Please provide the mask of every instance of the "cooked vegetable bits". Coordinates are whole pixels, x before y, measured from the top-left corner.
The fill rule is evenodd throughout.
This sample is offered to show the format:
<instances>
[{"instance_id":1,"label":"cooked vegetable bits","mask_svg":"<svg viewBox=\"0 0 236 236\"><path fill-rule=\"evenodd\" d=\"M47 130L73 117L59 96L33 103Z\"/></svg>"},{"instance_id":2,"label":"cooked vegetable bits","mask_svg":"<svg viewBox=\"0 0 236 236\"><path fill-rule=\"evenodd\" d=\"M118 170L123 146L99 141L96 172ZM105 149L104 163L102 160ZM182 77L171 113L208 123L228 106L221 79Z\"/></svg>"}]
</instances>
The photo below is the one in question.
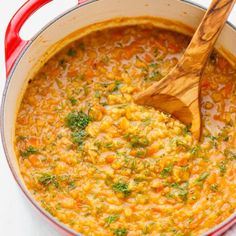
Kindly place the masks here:
<instances>
[{"instance_id":1,"label":"cooked vegetable bits","mask_svg":"<svg viewBox=\"0 0 236 236\"><path fill-rule=\"evenodd\" d=\"M117 236L156 235L199 235L223 221L235 211L236 205L235 177L236 145L235 117L236 105L236 72L225 59L214 51L204 71L201 86L201 104L203 119L203 133L201 143L196 143L192 137L188 127L168 115L149 107L138 106L133 101L133 96L164 76L173 68L188 44L189 38L179 33L158 29L151 25L138 25L106 29L92 33L69 45L47 62L29 84L22 101L17 117L15 147L21 173L27 186L36 200L51 214L76 231L89 236L113 235Z\"/></svg>"}]
</instances>

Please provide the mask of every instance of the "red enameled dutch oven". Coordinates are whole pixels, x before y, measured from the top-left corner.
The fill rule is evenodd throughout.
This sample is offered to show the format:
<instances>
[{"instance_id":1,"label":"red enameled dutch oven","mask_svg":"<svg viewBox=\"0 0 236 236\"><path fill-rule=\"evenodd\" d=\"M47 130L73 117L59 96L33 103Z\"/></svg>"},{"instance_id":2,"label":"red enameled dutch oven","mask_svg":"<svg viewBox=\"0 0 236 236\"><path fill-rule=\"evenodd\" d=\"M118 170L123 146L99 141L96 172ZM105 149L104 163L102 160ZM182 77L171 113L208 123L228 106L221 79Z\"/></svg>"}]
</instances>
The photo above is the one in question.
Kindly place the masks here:
<instances>
[{"instance_id":1,"label":"red enameled dutch oven","mask_svg":"<svg viewBox=\"0 0 236 236\"><path fill-rule=\"evenodd\" d=\"M46 58L55 53L55 47L53 52L52 47L67 36L84 27L95 23L119 17L128 17L149 16L158 17L170 20L174 22L180 22L195 29L203 16L205 10L201 7L187 1L173 0L103 0L81 1L76 6L59 16L47 25L32 39L28 41L22 40L19 35L19 31L27 19L37 10L52 0L29 0L21 7L13 17L10 22L7 29L5 39L6 65L7 81L2 99L1 116L1 132L3 144L8 163L14 176L16 181L28 199L52 224L66 235L80 235L70 229L46 212L33 198L27 189L20 174L14 149L13 139L14 135L14 131L15 117L21 96L26 88L28 80L44 61L43 56ZM228 22L215 46L229 59L236 57L236 28ZM204 235L216 236L220 235L232 226L236 221L236 214L234 214ZM171 28L171 24L162 25L163 28ZM71 41L75 40L75 37L70 37ZM60 47L65 46L60 43Z\"/></svg>"}]
</instances>

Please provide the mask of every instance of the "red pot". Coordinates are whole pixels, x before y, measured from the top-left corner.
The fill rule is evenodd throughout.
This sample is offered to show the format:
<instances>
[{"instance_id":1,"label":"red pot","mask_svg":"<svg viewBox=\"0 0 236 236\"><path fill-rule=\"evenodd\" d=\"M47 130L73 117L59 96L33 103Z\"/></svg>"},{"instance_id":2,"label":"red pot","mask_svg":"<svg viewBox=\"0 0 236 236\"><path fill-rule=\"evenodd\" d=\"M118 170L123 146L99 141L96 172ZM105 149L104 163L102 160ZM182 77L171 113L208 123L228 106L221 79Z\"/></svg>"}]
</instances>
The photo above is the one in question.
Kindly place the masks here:
<instances>
[{"instance_id":1,"label":"red pot","mask_svg":"<svg viewBox=\"0 0 236 236\"><path fill-rule=\"evenodd\" d=\"M66 37L77 30L91 24L122 16L134 17L139 16L153 16L168 19L170 24L161 23L160 27L178 30L190 34L191 32L175 22L180 22L193 28L198 25L203 15L205 10L199 6L186 1L172 0L111 0L105 0L79 1L78 5L59 16L42 29L32 40L26 41L22 40L19 35L19 31L27 19L36 11L51 0L29 0L21 7L11 20L7 28L5 40L6 61L7 81L2 100L1 125L1 132L3 144L8 163L17 183L28 199L38 210L46 218L56 227L66 235L79 235L46 212L33 198L27 189L21 176L17 162L13 144L15 116L17 110L29 78L33 75L44 61L66 44L76 39L79 35L73 34L70 38ZM216 45L216 46L229 60L236 56L236 30L234 26L227 22ZM205 234L215 236L220 235L232 226L236 221L236 214L232 214L229 218ZM225 52L230 51L231 55Z\"/></svg>"}]
</instances>

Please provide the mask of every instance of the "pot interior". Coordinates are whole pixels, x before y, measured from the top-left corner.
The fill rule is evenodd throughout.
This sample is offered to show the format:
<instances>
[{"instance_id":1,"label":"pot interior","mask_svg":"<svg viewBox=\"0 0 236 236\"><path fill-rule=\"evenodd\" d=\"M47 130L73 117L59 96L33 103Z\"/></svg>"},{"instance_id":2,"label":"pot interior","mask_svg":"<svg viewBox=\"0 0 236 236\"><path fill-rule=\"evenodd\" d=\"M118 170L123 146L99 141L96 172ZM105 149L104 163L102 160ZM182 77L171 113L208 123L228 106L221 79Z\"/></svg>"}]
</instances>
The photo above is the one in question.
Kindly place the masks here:
<instances>
[{"instance_id":1,"label":"pot interior","mask_svg":"<svg viewBox=\"0 0 236 236\"><path fill-rule=\"evenodd\" d=\"M204 10L183 1L163 0L113 0L112 5L109 0L100 0L87 3L80 7L76 7L59 17L48 25L31 41L23 52L19 57L9 77L4 94L3 102L2 106L3 112L2 116L3 134L4 145L10 165L21 186L27 191L23 181L21 178L14 150L14 136L16 112L28 82L45 62L54 54L67 44L87 33L86 29L84 30L77 30L96 23L107 21L114 18L120 19L121 17L157 17L167 19L167 21L163 20L156 21L159 27L175 30L191 35L193 33L192 28L196 28L204 13ZM226 25L223 30L221 35L217 43L216 47L220 49L224 47L223 53L229 50L232 55L236 56L236 48L234 44L236 40L236 31L230 25ZM108 23L93 26L102 28L112 26ZM124 24L121 19L112 24L120 25ZM144 22L146 18L140 18L140 22ZM134 24L131 19L129 24Z\"/></svg>"}]
</instances>

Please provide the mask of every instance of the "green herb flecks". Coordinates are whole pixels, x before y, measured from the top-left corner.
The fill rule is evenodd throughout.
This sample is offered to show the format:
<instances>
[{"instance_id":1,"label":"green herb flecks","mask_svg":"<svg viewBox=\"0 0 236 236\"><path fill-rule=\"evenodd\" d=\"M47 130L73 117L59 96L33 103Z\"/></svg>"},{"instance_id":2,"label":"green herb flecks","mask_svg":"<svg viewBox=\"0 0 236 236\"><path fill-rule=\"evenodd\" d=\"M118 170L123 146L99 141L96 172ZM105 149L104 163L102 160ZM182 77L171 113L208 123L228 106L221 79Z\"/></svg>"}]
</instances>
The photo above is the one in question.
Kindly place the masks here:
<instances>
[{"instance_id":1,"label":"green herb flecks","mask_svg":"<svg viewBox=\"0 0 236 236\"><path fill-rule=\"evenodd\" d=\"M215 148L217 147L217 139L219 138L213 135L208 135L210 136L206 136L210 139L211 146Z\"/></svg>"},{"instance_id":2,"label":"green herb flecks","mask_svg":"<svg viewBox=\"0 0 236 236\"><path fill-rule=\"evenodd\" d=\"M113 184L112 188L114 191L119 193L123 193L124 197L126 197L130 195L131 194L131 190L129 188L128 184L124 182L118 182L114 184Z\"/></svg>"},{"instance_id":3,"label":"green herb flecks","mask_svg":"<svg viewBox=\"0 0 236 236\"><path fill-rule=\"evenodd\" d=\"M77 104L77 99L76 99L73 97L69 97L68 101L69 100L71 104L72 106L73 104L73 106Z\"/></svg>"},{"instance_id":4,"label":"green herb flecks","mask_svg":"<svg viewBox=\"0 0 236 236\"><path fill-rule=\"evenodd\" d=\"M75 112L69 113L67 117L66 118L66 126L71 129L72 132L71 135L73 143L74 143L80 146L81 145L82 145L86 137L88 136L85 130L85 129L91 120L90 116L81 111L79 112Z\"/></svg>"},{"instance_id":5,"label":"green herb flecks","mask_svg":"<svg viewBox=\"0 0 236 236\"><path fill-rule=\"evenodd\" d=\"M210 174L208 173L210 172L203 172L196 180L197 183L203 183L207 178Z\"/></svg>"},{"instance_id":6,"label":"green herb flecks","mask_svg":"<svg viewBox=\"0 0 236 236\"><path fill-rule=\"evenodd\" d=\"M163 77L161 73L159 71L156 71L152 72L152 73L149 77L148 79L152 81L158 81Z\"/></svg>"},{"instance_id":7,"label":"green herb flecks","mask_svg":"<svg viewBox=\"0 0 236 236\"><path fill-rule=\"evenodd\" d=\"M198 156L200 151L201 151L201 147L198 145L195 146L190 149L190 153L195 156Z\"/></svg>"},{"instance_id":8,"label":"green herb flecks","mask_svg":"<svg viewBox=\"0 0 236 236\"><path fill-rule=\"evenodd\" d=\"M224 155L230 160L233 161L231 160L236 160L236 153L229 149L225 149L224 151Z\"/></svg>"},{"instance_id":9,"label":"green herb flecks","mask_svg":"<svg viewBox=\"0 0 236 236\"><path fill-rule=\"evenodd\" d=\"M67 117L66 118L66 126L70 128L73 131L78 131L82 129L85 129L87 125L88 125L91 120L91 119L88 115L81 111L79 112L75 112L69 113Z\"/></svg>"},{"instance_id":10,"label":"green herb flecks","mask_svg":"<svg viewBox=\"0 0 236 236\"><path fill-rule=\"evenodd\" d=\"M149 142L147 138L145 137L140 137L136 135L129 137L128 138L130 142L131 147L135 148L140 147L145 147L149 145Z\"/></svg>"},{"instance_id":11,"label":"green herb flecks","mask_svg":"<svg viewBox=\"0 0 236 236\"><path fill-rule=\"evenodd\" d=\"M163 77L158 68L158 64L156 63L151 63L146 69L145 67L144 73L145 71L145 75L144 80L149 81L158 81Z\"/></svg>"},{"instance_id":12,"label":"green herb flecks","mask_svg":"<svg viewBox=\"0 0 236 236\"><path fill-rule=\"evenodd\" d=\"M216 183L215 183L210 186L210 187L213 192L217 192L219 187L220 186Z\"/></svg>"},{"instance_id":13,"label":"green herb flecks","mask_svg":"<svg viewBox=\"0 0 236 236\"><path fill-rule=\"evenodd\" d=\"M67 53L67 55L71 57L75 57L77 54L77 52L74 48L70 48Z\"/></svg>"},{"instance_id":14,"label":"green herb flecks","mask_svg":"<svg viewBox=\"0 0 236 236\"><path fill-rule=\"evenodd\" d=\"M72 190L76 188L76 183L73 181L71 181L72 182L69 182L68 186L70 191L71 190Z\"/></svg>"},{"instance_id":15,"label":"green herb flecks","mask_svg":"<svg viewBox=\"0 0 236 236\"><path fill-rule=\"evenodd\" d=\"M95 95L93 95L97 98L100 98L101 96L101 95L100 91L95 91Z\"/></svg>"},{"instance_id":16,"label":"green herb flecks","mask_svg":"<svg viewBox=\"0 0 236 236\"><path fill-rule=\"evenodd\" d=\"M187 125L182 128L182 132L184 136L189 135L191 134L190 127L191 129L191 125Z\"/></svg>"},{"instance_id":17,"label":"green herb flecks","mask_svg":"<svg viewBox=\"0 0 236 236\"><path fill-rule=\"evenodd\" d=\"M80 145L82 145L85 139L88 135L85 130L82 130L78 131L72 132L71 137L72 135L72 140L75 144Z\"/></svg>"},{"instance_id":18,"label":"green herb flecks","mask_svg":"<svg viewBox=\"0 0 236 236\"><path fill-rule=\"evenodd\" d=\"M188 197L188 191L185 189L180 189L179 194L178 192L178 196L184 201L187 201Z\"/></svg>"},{"instance_id":19,"label":"green herb flecks","mask_svg":"<svg viewBox=\"0 0 236 236\"><path fill-rule=\"evenodd\" d=\"M174 138L170 140L170 145L173 145L171 146L175 145L177 147L181 148L185 150L189 150L190 148L190 146L181 140L177 138Z\"/></svg>"},{"instance_id":20,"label":"green herb flecks","mask_svg":"<svg viewBox=\"0 0 236 236\"><path fill-rule=\"evenodd\" d=\"M226 163L227 162L223 161L219 164L220 175L223 176L225 175L223 174L225 174L227 170Z\"/></svg>"},{"instance_id":21,"label":"green herb flecks","mask_svg":"<svg viewBox=\"0 0 236 236\"><path fill-rule=\"evenodd\" d=\"M189 186L188 182L185 182L181 184L177 183L172 183L170 186L175 189L176 189L176 193L179 198L183 201L187 201L188 197L188 186Z\"/></svg>"},{"instance_id":22,"label":"green herb flecks","mask_svg":"<svg viewBox=\"0 0 236 236\"><path fill-rule=\"evenodd\" d=\"M24 150L26 151L22 151L21 154L21 155L24 159L29 157L30 155L37 154L39 153L38 149L32 146L29 146L29 147Z\"/></svg>"},{"instance_id":23,"label":"green herb flecks","mask_svg":"<svg viewBox=\"0 0 236 236\"><path fill-rule=\"evenodd\" d=\"M126 236L128 234L128 230L125 228L117 228L119 229L115 229L113 233L113 235L118 236Z\"/></svg>"},{"instance_id":24,"label":"green herb flecks","mask_svg":"<svg viewBox=\"0 0 236 236\"><path fill-rule=\"evenodd\" d=\"M112 91L114 92L120 89L119 88L119 87L121 83L119 80L117 80L114 82L114 86Z\"/></svg>"},{"instance_id":25,"label":"green herb flecks","mask_svg":"<svg viewBox=\"0 0 236 236\"><path fill-rule=\"evenodd\" d=\"M43 185L46 186L48 186L52 184L53 185L56 187L60 186L59 185L59 184L55 175L53 175L46 173L42 173L40 177L38 178L38 182Z\"/></svg>"},{"instance_id":26,"label":"green herb flecks","mask_svg":"<svg viewBox=\"0 0 236 236\"><path fill-rule=\"evenodd\" d=\"M173 164L169 164L171 165L166 166L161 172L160 174L162 178L166 178L170 176L172 174L173 168Z\"/></svg>"},{"instance_id":27,"label":"green herb flecks","mask_svg":"<svg viewBox=\"0 0 236 236\"><path fill-rule=\"evenodd\" d=\"M106 218L105 219L106 225L108 226L114 222L117 221L118 217L119 219L119 215L111 215Z\"/></svg>"}]
</instances>

